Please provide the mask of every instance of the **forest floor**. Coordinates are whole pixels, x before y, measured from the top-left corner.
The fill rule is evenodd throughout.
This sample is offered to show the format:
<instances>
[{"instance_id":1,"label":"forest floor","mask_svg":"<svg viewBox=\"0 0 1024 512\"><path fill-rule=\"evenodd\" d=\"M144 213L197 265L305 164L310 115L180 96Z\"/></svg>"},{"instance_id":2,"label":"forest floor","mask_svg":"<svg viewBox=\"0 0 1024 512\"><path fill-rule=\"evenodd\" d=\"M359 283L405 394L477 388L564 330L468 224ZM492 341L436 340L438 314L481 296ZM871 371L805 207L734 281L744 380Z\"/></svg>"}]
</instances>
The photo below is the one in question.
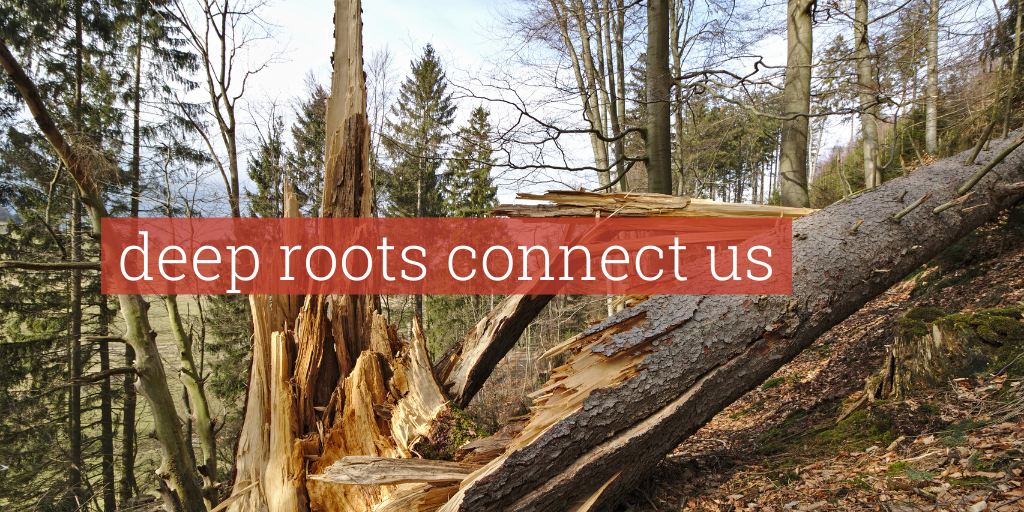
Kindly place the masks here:
<instances>
[{"instance_id":1,"label":"forest floor","mask_svg":"<svg viewBox=\"0 0 1024 512\"><path fill-rule=\"evenodd\" d=\"M845 406L861 396L866 378L882 365L902 315L915 306L937 307L948 313L967 312L1024 303L1024 207L1023 203L1008 214L976 231L821 337L815 344L723 412L674 451L618 510L623 511L791 511L832 510L948 511L1024 510L1024 377L1011 371L995 378L989 371L938 389L918 390L903 401L878 401L836 423Z\"/></svg>"}]
</instances>

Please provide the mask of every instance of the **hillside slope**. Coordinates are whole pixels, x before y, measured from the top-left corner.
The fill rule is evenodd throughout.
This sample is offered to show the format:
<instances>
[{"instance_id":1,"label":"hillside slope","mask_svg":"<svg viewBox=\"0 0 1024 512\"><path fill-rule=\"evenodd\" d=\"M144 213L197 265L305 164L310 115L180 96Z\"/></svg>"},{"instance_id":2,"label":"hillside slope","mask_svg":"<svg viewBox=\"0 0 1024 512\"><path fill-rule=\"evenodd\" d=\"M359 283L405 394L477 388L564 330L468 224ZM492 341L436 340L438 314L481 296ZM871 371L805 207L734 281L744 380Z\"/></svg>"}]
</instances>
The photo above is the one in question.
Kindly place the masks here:
<instances>
[{"instance_id":1,"label":"hillside slope","mask_svg":"<svg viewBox=\"0 0 1024 512\"><path fill-rule=\"evenodd\" d=\"M1024 510L1024 477L1020 476L1024 459L1024 375L1016 362L1004 375L994 377L991 370L941 388L917 390L904 401L879 401L836 424L844 405L855 401L863 392L864 380L879 368L897 331L899 319L913 307L936 307L947 313L974 312L992 308L1024 304L1024 208L1023 204L965 238L829 332L760 387L729 407L673 453L619 510L972 510ZM1024 354L1024 344L1010 348Z\"/></svg>"}]
</instances>

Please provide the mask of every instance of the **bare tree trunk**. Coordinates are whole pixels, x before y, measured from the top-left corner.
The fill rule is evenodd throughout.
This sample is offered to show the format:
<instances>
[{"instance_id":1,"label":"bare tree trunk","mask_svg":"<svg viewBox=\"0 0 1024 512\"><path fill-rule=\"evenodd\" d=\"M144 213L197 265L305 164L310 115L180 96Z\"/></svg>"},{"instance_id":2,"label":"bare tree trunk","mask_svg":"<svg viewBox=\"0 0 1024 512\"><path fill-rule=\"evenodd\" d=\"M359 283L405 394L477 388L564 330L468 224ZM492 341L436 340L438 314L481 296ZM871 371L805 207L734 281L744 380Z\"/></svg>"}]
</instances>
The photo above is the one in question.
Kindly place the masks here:
<instances>
[{"instance_id":1,"label":"bare tree trunk","mask_svg":"<svg viewBox=\"0 0 1024 512\"><path fill-rule=\"evenodd\" d=\"M69 486L76 495L82 491L83 485L84 462L82 450L81 403L81 386L75 383L82 375L81 343L82 325L82 271L75 269L71 275L70 320L71 348L70 353L70 375L72 383L69 402L70 479ZM76 130L82 131L81 119L83 80L82 0L77 0L75 4L75 87L73 111L71 116ZM82 225L82 212L80 191L72 187L72 216L70 228L71 258L74 263L82 261L81 237Z\"/></svg>"},{"instance_id":2,"label":"bare tree trunk","mask_svg":"<svg viewBox=\"0 0 1024 512\"><path fill-rule=\"evenodd\" d=\"M216 440L212 416L204 385L205 379L202 373L202 368L197 365L193 356L192 339L185 330L175 295L165 295L164 300L168 313L172 332L178 347L181 363L179 378L183 384L195 423L199 433L202 456L202 463L198 468L204 480L204 493L208 508L213 508L217 503L216 488L218 480L217 471Z\"/></svg>"},{"instance_id":3,"label":"bare tree trunk","mask_svg":"<svg viewBox=\"0 0 1024 512\"><path fill-rule=\"evenodd\" d=\"M101 467L103 504L104 512L114 512L117 508L115 483L114 452L114 437L112 405L111 381L109 375L100 382L101 415L100 419L101 427ZM107 306L107 296L100 295L100 310L99 317L100 325L99 334L101 338L98 349L100 357L100 371L105 372L110 370L109 342L101 337L108 336L108 325L110 312Z\"/></svg>"},{"instance_id":4,"label":"bare tree trunk","mask_svg":"<svg viewBox=\"0 0 1024 512\"><path fill-rule=\"evenodd\" d=\"M123 383L122 432L121 455L121 477L119 483L119 503L121 508L128 508L130 501L137 491L138 486L135 477L136 431L135 427L136 413L136 380L134 374L125 374ZM145 10L140 4L136 12L138 18L134 74L133 115L131 178L130 217L137 218L139 213L141 170L141 139L140 120L143 26L142 14ZM134 350L130 344L125 344L125 367L131 367L134 363Z\"/></svg>"},{"instance_id":5,"label":"bare tree trunk","mask_svg":"<svg viewBox=\"0 0 1024 512\"><path fill-rule=\"evenodd\" d=\"M1006 112L1002 129L1002 137L1006 138L1009 131L1009 124L1013 113L1012 109L1018 77L1021 38L1022 26L1022 22L1024 22L1024 4L1019 0L1017 2L1017 13L1014 37L1014 47L1009 84L1006 101Z\"/></svg>"},{"instance_id":6,"label":"bare tree trunk","mask_svg":"<svg viewBox=\"0 0 1024 512\"><path fill-rule=\"evenodd\" d=\"M679 45L685 40L684 28L688 28L689 18L686 9L681 0L670 0L670 48L672 56L671 72L673 77L679 77L682 73L682 59L683 47ZM692 189L686 181L685 170L683 166L685 154L682 143L684 130L683 101L683 92L681 87L675 86L675 109L674 120L676 137L675 152L675 166L678 173L679 183L675 195L686 195Z\"/></svg>"},{"instance_id":7,"label":"bare tree trunk","mask_svg":"<svg viewBox=\"0 0 1024 512\"><path fill-rule=\"evenodd\" d=\"M783 121L778 173L780 184L781 202L783 206L802 207L809 207L807 160L809 131L810 89L813 43L812 38L812 10L814 3L804 0L789 0L787 14L787 66L783 96L783 115L791 118Z\"/></svg>"},{"instance_id":8,"label":"bare tree trunk","mask_svg":"<svg viewBox=\"0 0 1024 512\"><path fill-rule=\"evenodd\" d=\"M864 166L865 188L874 188L882 183L882 174L879 165L879 145L877 123L877 106L875 96L876 90L874 83L872 57L870 53L868 30L868 5L867 0L856 0L854 25L858 78L861 130L864 158Z\"/></svg>"},{"instance_id":9,"label":"bare tree trunk","mask_svg":"<svg viewBox=\"0 0 1024 512\"><path fill-rule=\"evenodd\" d=\"M628 179L625 177L624 144L621 136L624 124L624 113L619 110L620 106L617 63L623 60L622 54L623 50L622 33L617 24L613 15L613 6L611 0L604 0L604 39L606 58L602 68L607 77L609 101L608 105L611 134L615 139L613 143L614 158L619 191L629 191ZM596 0L594 10L597 11Z\"/></svg>"},{"instance_id":10,"label":"bare tree trunk","mask_svg":"<svg viewBox=\"0 0 1024 512\"><path fill-rule=\"evenodd\" d=\"M84 465L82 449L81 394L81 385L77 382L82 376L81 336L82 332L82 278L80 270L74 269L71 276L70 315L70 334L71 338L70 359L70 377L71 385L69 401L69 433L70 449L69 486L74 493L78 494L83 491L84 481L83 473ZM82 256L80 235L82 214L79 192L73 188L73 207L71 229L71 250L72 261L81 261Z\"/></svg>"},{"instance_id":11,"label":"bare tree trunk","mask_svg":"<svg viewBox=\"0 0 1024 512\"><path fill-rule=\"evenodd\" d=\"M594 155L596 167L601 168L600 162L604 162L607 169L607 145L601 139L599 134L603 134L601 110L598 104L598 95L596 91L596 80L591 73L584 73L584 59L577 52L569 33L568 24L569 9L562 0L548 0L554 12L562 40L566 47L576 80L584 112L585 118L593 131L590 135L591 144ZM611 182L608 171L598 171L599 185L603 187L608 186Z\"/></svg>"},{"instance_id":12,"label":"bare tree trunk","mask_svg":"<svg viewBox=\"0 0 1024 512\"><path fill-rule=\"evenodd\" d=\"M461 490L438 510L504 511L608 510L675 447L725 408L812 344L816 338L953 243L1024 197L1024 150L1018 149L972 190L976 193L955 211L932 215L933 206L959 196L954 184L965 183L977 170L962 164L966 152L794 221L793 295L755 298L747 296L656 296L589 329L561 347L577 355L552 372L552 379L536 394L534 412L522 432L510 442L504 454L458 484ZM911 197L925 196L934 198L897 220L892 217L905 206L894 200L906 189ZM1010 140L992 144L997 151L1009 146ZM851 235L850 226L862 219L860 230Z\"/></svg>"},{"instance_id":13,"label":"bare tree trunk","mask_svg":"<svg viewBox=\"0 0 1024 512\"><path fill-rule=\"evenodd\" d=\"M134 65L133 114L132 145L132 157L130 165L130 178L131 182L130 191L130 217L137 218L139 214L141 171L141 131L140 127L141 115L141 88L143 37L143 17L145 9L140 2L136 10L138 21L136 43L136 52Z\"/></svg>"},{"instance_id":14,"label":"bare tree trunk","mask_svg":"<svg viewBox=\"0 0 1024 512\"><path fill-rule=\"evenodd\" d=\"M124 374L123 387L124 396L122 410L121 457L120 456L121 476L119 482L119 508L128 508L130 500L137 492L138 485L135 478L136 438L135 418L136 414L136 381L134 373ZM130 344L125 344L125 367L133 367L135 361L134 350Z\"/></svg>"},{"instance_id":15,"label":"bare tree trunk","mask_svg":"<svg viewBox=\"0 0 1024 512\"><path fill-rule=\"evenodd\" d=\"M926 93L926 124L925 128L926 142L926 152L933 156L938 155L938 137L937 133L938 121L938 41L939 19L939 0L930 0L929 4L927 52Z\"/></svg>"},{"instance_id":16,"label":"bare tree trunk","mask_svg":"<svg viewBox=\"0 0 1024 512\"><path fill-rule=\"evenodd\" d=\"M647 142L646 150L648 181L647 192L672 195L670 99L672 80L669 64L669 17L668 0L648 0L648 11L647 75L646 79L647 97Z\"/></svg>"}]
</instances>

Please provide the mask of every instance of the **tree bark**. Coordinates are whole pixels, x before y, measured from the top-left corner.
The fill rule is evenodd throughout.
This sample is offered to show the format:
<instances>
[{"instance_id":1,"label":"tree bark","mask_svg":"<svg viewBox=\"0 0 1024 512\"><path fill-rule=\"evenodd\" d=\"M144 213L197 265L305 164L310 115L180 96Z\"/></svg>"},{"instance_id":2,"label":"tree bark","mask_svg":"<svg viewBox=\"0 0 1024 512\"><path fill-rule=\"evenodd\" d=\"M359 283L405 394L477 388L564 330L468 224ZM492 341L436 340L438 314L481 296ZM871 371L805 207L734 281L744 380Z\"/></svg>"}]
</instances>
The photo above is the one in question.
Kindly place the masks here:
<instances>
[{"instance_id":1,"label":"tree bark","mask_svg":"<svg viewBox=\"0 0 1024 512\"><path fill-rule=\"evenodd\" d=\"M787 12L787 65L783 96L783 115L792 118L782 121L781 143L778 172L782 205L793 207L809 207L807 163L809 130L810 88L813 44L812 35L812 10L814 2L803 0L789 0Z\"/></svg>"},{"instance_id":2,"label":"tree bark","mask_svg":"<svg viewBox=\"0 0 1024 512\"><path fill-rule=\"evenodd\" d=\"M933 215L930 206L958 197L956 185L965 182L976 170L962 165L966 152L794 221L793 295L765 297L731 296L657 296L589 329L570 345L576 355L556 371L538 396L530 422L504 455L461 483L461 491L439 510L563 510L574 503L584 510L605 510L640 480L671 450L734 400L763 381L825 332L935 255L1022 198L1021 188L1005 184L1024 181L1024 150L1018 149L973 189L976 195L956 209ZM931 201L895 222L892 215L905 207L898 199L904 189L912 197L933 193ZM1007 140L992 143L995 152L1007 146ZM857 232L850 234L850 226L863 219Z\"/></svg>"},{"instance_id":3,"label":"tree bark","mask_svg":"<svg viewBox=\"0 0 1024 512\"><path fill-rule=\"evenodd\" d=\"M926 89L926 124L925 128L926 152L933 156L938 155L938 40L940 0L929 0L929 8L926 51L927 52Z\"/></svg>"},{"instance_id":4,"label":"tree bark","mask_svg":"<svg viewBox=\"0 0 1024 512\"><path fill-rule=\"evenodd\" d=\"M648 178L647 192L672 195L670 99L672 80L669 64L669 17L668 0L648 0L648 28L646 85L647 93L647 126L646 159Z\"/></svg>"},{"instance_id":5,"label":"tree bark","mask_svg":"<svg viewBox=\"0 0 1024 512\"><path fill-rule=\"evenodd\" d=\"M596 8L588 15L584 0L570 0L572 13L576 19L576 27L580 40L581 58L586 80L586 88L592 104L590 123L592 128L602 135L608 136L607 114L610 107L609 95L605 83L605 72L600 62L603 53L601 47L600 14ZM603 140L593 137L595 152L595 166L601 169L609 169L608 143ZM596 52L592 51L591 46L592 35L588 25L592 20L591 16L595 22L599 31L595 38L598 48ZM600 178L600 185L604 186L610 183L610 171L598 171Z\"/></svg>"},{"instance_id":6,"label":"tree bark","mask_svg":"<svg viewBox=\"0 0 1024 512\"><path fill-rule=\"evenodd\" d=\"M593 132L590 136L591 145L595 160L595 167L601 167L601 162L604 162L604 168L608 168L607 145L598 135L604 133L596 88L596 80L590 72L584 73L586 67L585 58L578 54L569 33L568 21L569 9L563 0L548 0L553 12L574 73L584 112L584 116ZM603 187L608 186L611 182L608 171L598 171L599 185Z\"/></svg>"},{"instance_id":7,"label":"tree bark","mask_svg":"<svg viewBox=\"0 0 1024 512\"><path fill-rule=\"evenodd\" d=\"M458 407L465 408L487 380L494 368L519 340L523 332L554 296L548 295L510 295L478 322L462 342L456 345L435 364L435 374L450 398Z\"/></svg>"},{"instance_id":8,"label":"tree bark","mask_svg":"<svg viewBox=\"0 0 1024 512\"><path fill-rule=\"evenodd\" d=\"M1013 53L1009 84L1006 100L1006 113L1002 128L1002 137L1006 138L1009 131L1009 125L1012 114L1012 109L1018 77L1020 54L1021 34L1024 22L1024 4L1019 0L1017 2L1017 12L1015 28Z\"/></svg>"},{"instance_id":9,"label":"tree bark","mask_svg":"<svg viewBox=\"0 0 1024 512\"><path fill-rule=\"evenodd\" d=\"M175 295L166 295L164 299L168 314L172 332L178 347L181 363L179 378L184 386L199 435L203 460L198 469L204 480L204 493L208 508L212 509L217 503L216 488L218 480L217 473L216 439L213 422L213 418L205 391L205 379L193 356L191 337L186 333Z\"/></svg>"},{"instance_id":10,"label":"tree bark","mask_svg":"<svg viewBox=\"0 0 1024 512\"><path fill-rule=\"evenodd\" d=\"M684 28L688 28L689 20L689 14L686 10L686 6L680 0L671 0L670 5L670 48L672 57L671 72L673 77L678 77L682 75L682 69L683 47L680 43L685 44ZM675 86L674 91L675 108L674 113L674 122L676 138L674 164L679 175L675 195L681 196L690 194L690 187L687 181L683 163L685 154L682 142L685 129L683 111L683 92L681 87Z\"/></svg>"},{"instance_id":11,"label":"tree bark","mask_svg":"<svg viewBox=\"0 0 1024 512\"><path fill-rule=\"evenodd\" d=\"M101 467L103 504L104 512L114 512L117 508L115 482L114 453L114 438L111 383L109 376L100 381L101 417ZM101 337L99 342L100 368L101 372L110 372L109 341L103 338L108 334L108 325L110 314L107 304L107 296L100 295L100 312L99 316L100 326L99 333Z\"/></svg>"},{"instance_id":12,"label":"tree bark","mask_svg":"<svg viewBox=\"0 0 1024 512\"><path fill-rule=\"evenodd\" d=\"M84 493L84 462L82 450L81 393L81 385L78 381L82 376L81 336L82 332L82 278L80 270L73 270L71 278L70 305L70 344L69 363L71 388L68 405L69 409L69 441L70 447L69 486L75 494ZM73 261L82 261L81 241L81 227L82 214L80 198L77 190L73 189L72 221L70 226L71 236L71 255Z\"/></svg>"},{"instance_id":13,"label":"tree bark","mask_svg":"<svg viewBox=\"0 0 1024 512\"><path fill-rule=\"evenodd\" d=\"M123 509L128 508L132 497L137 494L138 485L135 478L136 440L136 430L135 426L137 397L136 392L136 380L135 373L124 375L123 386L124 397L122 407L121 458L120 456L121 475L118 486L119 496L119 506ZM125 367L133 367L135 359L134 350L130 344L125 344Z\"/></svg>"},{"instance_id":14,"label":"tree bark","mask_svg":"<svg viewBox=\"0 0 1024 512\"><path fill-rule=\"evenodd\" d=\"M873 66L873 60L870 52L868 32L868 0L856 0L854 27L855 31L855 58L857 62L862 144L864 156L864 166L865 188L874 188L882 183L882 175L879 163L879 138L878 140L876 89L874 85Z\"/></svg>"}]
</instances>

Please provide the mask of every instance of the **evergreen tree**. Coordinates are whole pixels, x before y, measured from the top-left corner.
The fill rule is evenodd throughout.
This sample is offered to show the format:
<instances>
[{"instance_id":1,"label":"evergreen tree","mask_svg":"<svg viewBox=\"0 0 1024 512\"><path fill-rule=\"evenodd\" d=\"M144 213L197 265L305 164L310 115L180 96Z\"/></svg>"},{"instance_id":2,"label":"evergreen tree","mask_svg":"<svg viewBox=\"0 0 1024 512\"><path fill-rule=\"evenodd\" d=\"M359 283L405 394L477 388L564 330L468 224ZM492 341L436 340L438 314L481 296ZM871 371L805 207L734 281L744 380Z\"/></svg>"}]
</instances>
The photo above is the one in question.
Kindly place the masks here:
<instances>
[{"instance_id":1,"label":"evergreen tree","mask_svg":"<svg viewBox=\"0 0 1024 512\"><path fill-rule=\"evenodd\" d=\"M290 128L295 148L287 153L287 170L294 186L299 204L305 215L312 217L318 216L322 200L322 187L323 181L326 131L326 108L329 92L310 75L306 80L306 98L300 102L296 111L296 123Z\"/></svg>"},{"instance_id":2,"label":"evergreen tree","mask_svg":"<svg viewBox=\"0 0 1024 512\"><path fill-rule=\"evenodd\" d=\"M497 187L493 186L490 174L492 166L491 126L489 120L490 112L480 106L472 111L468 126L461 128L458 133L456 147L453 153L446 178L445 195L445 214L451 217L484 217L496 203Z\"/></svg>"},{"instance_id":3,"label":"evergreen tree","mask_svg":"<svg viewBox=\"0 0 1024 512\"><path fill-rule=\"evenodd\" d=\"M253 193L246 190L245 194L249 204L249 217L277 218L282 216L283 206L283 194L282 185L284 173L283 166L283 123L281 119L272 115L267 135L261 135L258 149L255 157L248 162L248 177L257 185L257 192Z\"/></svg>"},{"instance_id":4,"label":"evergreen tree","mask_svg":"<svg viewBox=\"0 0 1024 512\"><path fill-rule=\"evenodd\" d=\"M438 172L447 153L445 147L454 119L456 108L447 89L447 82L441 62L432 46L427 45L421 58L411 63L411 74L400 87L398 100L391 110L393 118L388 123L389 135L384 141L392 165L382 170L380 184L386 195L385 215L392 217L438 217L443 215L444 209Z\"/></svg>"}]
</instances>

